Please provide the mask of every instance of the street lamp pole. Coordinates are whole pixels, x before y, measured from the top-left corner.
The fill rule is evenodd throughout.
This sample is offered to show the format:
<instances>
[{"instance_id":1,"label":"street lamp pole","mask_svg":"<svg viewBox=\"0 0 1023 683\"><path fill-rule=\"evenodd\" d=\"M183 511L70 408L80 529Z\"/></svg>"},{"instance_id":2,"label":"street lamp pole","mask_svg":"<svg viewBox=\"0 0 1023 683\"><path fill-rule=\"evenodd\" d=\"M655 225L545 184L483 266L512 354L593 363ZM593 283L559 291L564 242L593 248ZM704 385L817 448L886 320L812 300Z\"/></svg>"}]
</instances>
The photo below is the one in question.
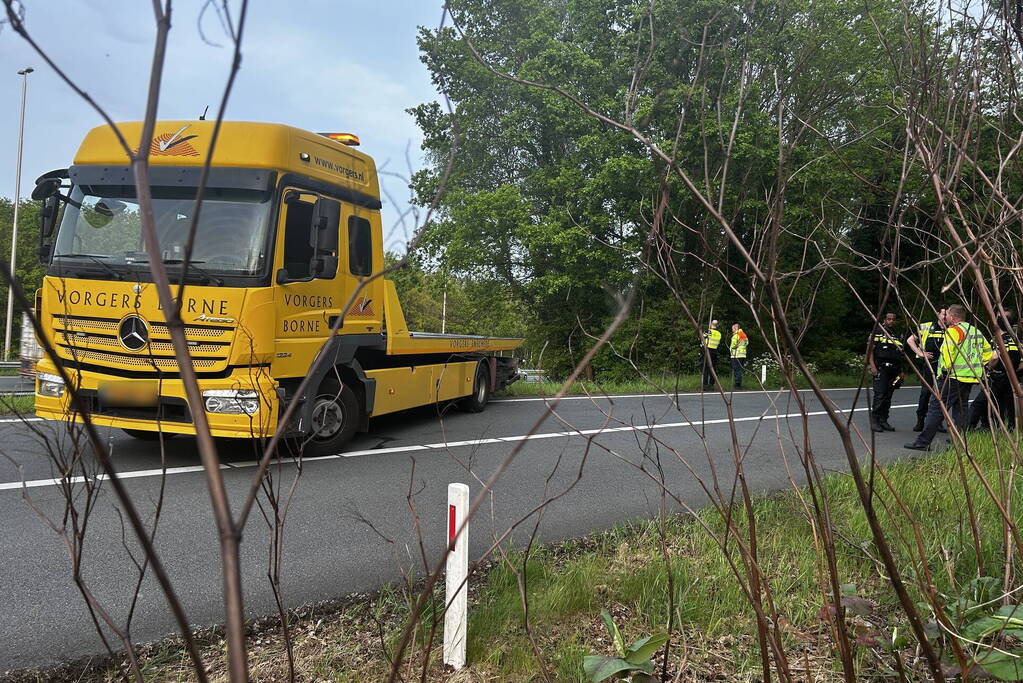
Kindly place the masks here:
<instances>
[{"instance_id":1,"label":"street lamp pole","mask_svg":"<svg viewBox=\"0 0 1023 683\"><path fill-rule=\"evenodd\" d=\"M20 113L14 197L10 270L12 281L16 272L18 215L20 200L20 187L25 114L27 87L27 75L33 72L33 68L27 67L17 72L22 78ZM4 353L3 357L6 361L10 357L13 308L13 287L8 287L8 293Z\"/></svg>"}]
</instances>

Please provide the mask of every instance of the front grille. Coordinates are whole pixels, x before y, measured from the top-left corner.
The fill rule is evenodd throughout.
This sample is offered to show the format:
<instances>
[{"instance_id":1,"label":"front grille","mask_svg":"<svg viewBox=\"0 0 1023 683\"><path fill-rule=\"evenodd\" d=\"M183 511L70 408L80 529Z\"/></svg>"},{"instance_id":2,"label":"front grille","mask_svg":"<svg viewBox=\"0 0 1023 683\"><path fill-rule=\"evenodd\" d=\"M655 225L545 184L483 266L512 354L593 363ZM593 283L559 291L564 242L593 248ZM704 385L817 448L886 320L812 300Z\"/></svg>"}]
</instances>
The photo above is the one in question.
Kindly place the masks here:
<instances>
[{"instance_id":1,"label":"front grille","mask_svg":"<svg viewBox=\"0 0 1023 683\"><path fill-rule=\"evenodd\" d=\"M54 314L53 318L56 336L66 357L78 362L148 371L175 373L179 371L179 365L173 356L174 350L167 323L148 323L150 337L148 345L140 352L134 353L125 349L118 340L117 335L122 319ZM189 351L193 356L193 368L198 371L211 371L226 363L234 328L202 325L186 325L185 330L189 345Z\"/></svg>"},{"instance_id":2,"label":"front grille","mask_svg":"<svg viewBox=\"0 0 1023 683\"><path fill-rule=\"evenodd\" d=\"M54 319L57 326L71 331L88 329L103 330L116 332L120 321L116 320L93 318L86 318L78 316L53 315Z\"/></svg>"},{"instance_id":3,"label":"front grille","mask_svg":"<svg viewBox=\"0 0 1023 683\"><path fill-rule=\"evenodd\" d=\"M234 328L224 328L197 326L186 325L185 328L186 337L190 338L197 337L208 339L214 339L229 338ZM154 323L150 325L152 333L163 336L170 336L169 328L166 324L160 323Z\"/></svg>"},{"instance_id":4,"label":"front grille","mask_svg":"<svg viewBox=\"0 0 1023 683\"><path fill-rule=\"evenodd\" d=\"M97 347L115 349L122 354L125 350L115 336L91 334L83 332L70 332L65 330L61 333L68 347L83 348L93 348ZM188 345L190 353L214 353L226 351L227 343L207 343L190 341ZM174 348L171 341L154 340L149 343L149 349L154 352L163 352L174 353Z\"/></svg>"},{"instance_id":5,"label":"front grille","mask_svg":"<svg viewBox=\"0 0 1023 683\"><path fill-rule=\"evenodd\" d=\"M57 328L62 328L71 332L91 330L117 332L121 319L98 318L83 316L54 315L55 324ZM204 339L219 339L230 340L234 327L225 327L194 325L185 325L186 337L191 338L196 337ZM148 323L151 334L161 336L170 337L168 326L164 323Z\"/></svg>"},{"instance_id":6,"label":"front grille","mask_svg":"<svg viewBox=\"0 0 1023 683\"><path fill-rule=\"evenodd\" d=\"M166 370L172 372L177 372L179 368L176 358L171 357L140 355L131 355L123 353L111 353L100 351L83 349L66 345L61 345L67 352L69 357L77 361L90 361L105 364L114 364L125 365L135 368ZM226 358L211 358L202 357L193 359L193 367L197 369L210 369L227 360Z\"/></svg>"}]
</instances>

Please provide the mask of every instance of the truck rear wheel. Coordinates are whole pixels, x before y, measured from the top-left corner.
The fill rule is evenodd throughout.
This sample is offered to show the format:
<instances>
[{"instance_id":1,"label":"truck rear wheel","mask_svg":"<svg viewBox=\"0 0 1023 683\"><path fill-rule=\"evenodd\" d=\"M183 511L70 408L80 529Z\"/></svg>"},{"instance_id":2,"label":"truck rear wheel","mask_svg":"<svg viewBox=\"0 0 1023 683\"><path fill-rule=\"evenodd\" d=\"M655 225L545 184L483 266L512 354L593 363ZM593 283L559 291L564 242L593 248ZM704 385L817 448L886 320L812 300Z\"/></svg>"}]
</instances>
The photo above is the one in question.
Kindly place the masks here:
<instances>
[{"instance_id":1,"label":"truck rear wheel","mask_svg":"<svg viewBox=\"0 0 1023 683\"><path fill-rule=\"evenodd\" d=\"M482 412L485 408L490 396L490 377L489 366L486 360L480 362L477 366L473 387L473 393L459 401L459 408L465 412L478 413Z\"/></svg>"},{"instance_id":2,"label":"truck rear wheel","mask_svg":"<svg viewBox=\"0 0 1023 683\"><path fill-rule=\"evenodd\" d=\"M305 441L305 454L309 456L334 454L340 452L355 433L360 419L360 408L359 401L352 389L330 377L321 384L313 400L310 432Z\"/></svg>"}]
</instances>

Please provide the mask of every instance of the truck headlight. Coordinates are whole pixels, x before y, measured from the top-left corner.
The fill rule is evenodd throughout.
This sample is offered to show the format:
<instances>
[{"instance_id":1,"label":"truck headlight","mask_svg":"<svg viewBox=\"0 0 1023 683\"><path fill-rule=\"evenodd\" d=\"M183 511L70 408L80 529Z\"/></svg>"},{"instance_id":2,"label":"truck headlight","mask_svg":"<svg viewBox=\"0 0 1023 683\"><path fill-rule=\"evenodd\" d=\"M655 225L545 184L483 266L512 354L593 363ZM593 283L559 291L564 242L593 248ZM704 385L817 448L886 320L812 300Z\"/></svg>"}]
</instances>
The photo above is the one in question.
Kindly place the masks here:
<instances>
[{"instance_id":1,"label":"truck headlight","mask_svg":"<svg viewBox=\"0 0 1023 683\"><path fill-rule=\"evenodd\" d=\"M65 385L64 381L60 376L47 373L37 373L38 393L43 396L59 398L62 397L65 390Z\"/></svg>"},{"instance_id":2,"label":"truck headlight","mask_svg":"<svg viewBox=\"0 0 1023 683\"><path fill-rule=\"evenodd\" d=\"M237 390L219 389L202 391L206 412L225 414L241 414L254 415L259 411L259 394L253 390Z\"/></svg>"}]
</instances>

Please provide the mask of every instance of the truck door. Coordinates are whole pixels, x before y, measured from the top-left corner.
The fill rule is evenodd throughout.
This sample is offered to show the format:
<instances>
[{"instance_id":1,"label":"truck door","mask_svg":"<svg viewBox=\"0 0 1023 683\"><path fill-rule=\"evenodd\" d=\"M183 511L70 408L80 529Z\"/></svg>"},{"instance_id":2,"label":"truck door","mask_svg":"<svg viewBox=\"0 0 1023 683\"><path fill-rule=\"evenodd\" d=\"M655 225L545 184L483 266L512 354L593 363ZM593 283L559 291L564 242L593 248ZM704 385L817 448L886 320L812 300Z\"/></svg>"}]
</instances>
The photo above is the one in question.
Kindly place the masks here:
<instances>
[{"instance_id":1,"label":"truck door","mask_svg":"<svg viewBox=\"0 0 1023 683\"><path fill-rule=\"evenodd\" d=\"M354 298L346 313L344 329L347 333L372 333L381 331L383 311L383 283L381 277L369 282L369 276L383 270L380 217L378 211L372 211L350 204L344 204L342 210L339 276L342 280L345 302L355 293Z\"/></svg>"},{"instance_id":2,"label":"truck door","mask_svg":"<svg viewBox=\"0 0 1023 683\"><path fill-rule=\"evenodd\" d=\"M275 302L276 314L275 353L273 372L276 377L293 377L305 375L313 357L328 335L332 321L344 304L341 281L338 277L340 224L341 207L338 201L303 190L292 188L284 192L277 234L275 254Z\"/></svg>"}]
</instances>

